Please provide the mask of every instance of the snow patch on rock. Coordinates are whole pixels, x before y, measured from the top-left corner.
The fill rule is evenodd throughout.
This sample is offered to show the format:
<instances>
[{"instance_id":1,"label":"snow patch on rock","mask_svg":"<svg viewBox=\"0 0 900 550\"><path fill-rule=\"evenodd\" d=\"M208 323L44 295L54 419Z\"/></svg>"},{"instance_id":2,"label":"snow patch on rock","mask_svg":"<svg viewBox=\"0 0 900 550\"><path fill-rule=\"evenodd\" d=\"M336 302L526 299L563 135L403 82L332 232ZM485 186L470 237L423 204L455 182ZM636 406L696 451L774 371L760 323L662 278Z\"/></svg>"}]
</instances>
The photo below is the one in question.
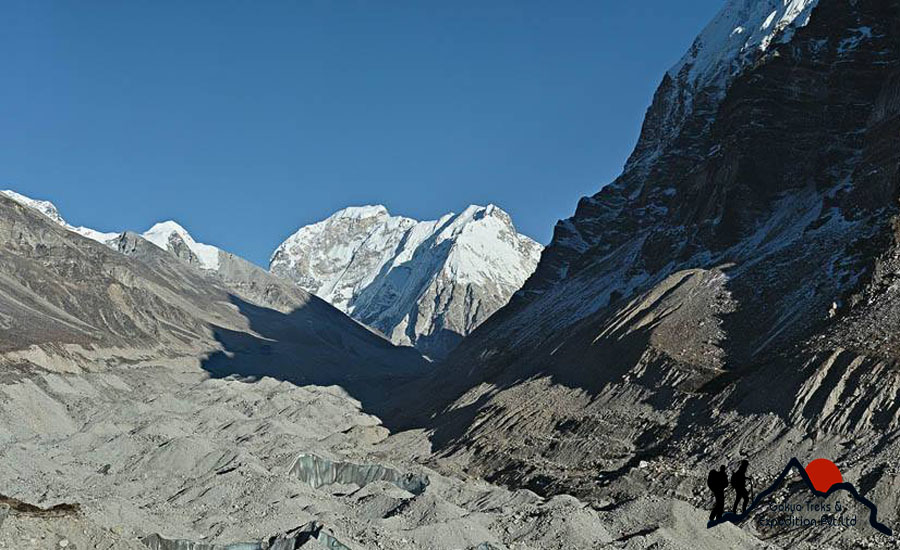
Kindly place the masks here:
<instances>
[{"instance_id":1,"label":"snow patch on rock","mask_svg":"<svg viewBox=\"0 0 900 550\"><path fill-rule=\"evenodd\" d=\"M170 220L158 223L142 234L142 237L162 249L171 251L179 239L183 242L195 257L201 268L209 270L217 270L219 266L219 255L220 249L214 246L196 242L188 232L176 222Z\"/></svg>"}]
</instances>

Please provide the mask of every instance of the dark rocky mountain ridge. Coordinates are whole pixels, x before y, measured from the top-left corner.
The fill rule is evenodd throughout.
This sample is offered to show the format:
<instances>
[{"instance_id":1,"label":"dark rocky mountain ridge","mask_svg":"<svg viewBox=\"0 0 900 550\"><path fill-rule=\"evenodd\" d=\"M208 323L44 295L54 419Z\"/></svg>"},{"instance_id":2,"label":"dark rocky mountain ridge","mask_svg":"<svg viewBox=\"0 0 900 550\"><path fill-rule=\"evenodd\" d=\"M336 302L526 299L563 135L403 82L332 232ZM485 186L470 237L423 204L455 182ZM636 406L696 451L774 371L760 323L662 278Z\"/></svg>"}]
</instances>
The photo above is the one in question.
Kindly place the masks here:
<instances>
[{"instance_id":1,"label":"dark rocky mountain ridge","mask_svg":"<svg viewBox=\"0 0 900 550\"><path fill-rule=\"evenodd\" d=\"M867 479L867 488L896 519L898 478L892 465L900 455L897 358L897 214L900 155L900 14L897 2L884 0L821 0L813 6L808 22L745 59L741 69L699 87L690 79L691 63L664 77L646 117L639 142L620 177L593 196L581 199L573 217L560 222L534 274L512 300L459 346L431 385L449 403L427 421L439 453L490 479L554 494L563 492L600 500L649 491L701 504L705 487L697 472L715 463L749 456L762 474L781 467L788 457L831 456L849 476ZM842 545L860 533L815 535ZM722 10L760 3L735 1Z\"/></svg>"}]
</instances>

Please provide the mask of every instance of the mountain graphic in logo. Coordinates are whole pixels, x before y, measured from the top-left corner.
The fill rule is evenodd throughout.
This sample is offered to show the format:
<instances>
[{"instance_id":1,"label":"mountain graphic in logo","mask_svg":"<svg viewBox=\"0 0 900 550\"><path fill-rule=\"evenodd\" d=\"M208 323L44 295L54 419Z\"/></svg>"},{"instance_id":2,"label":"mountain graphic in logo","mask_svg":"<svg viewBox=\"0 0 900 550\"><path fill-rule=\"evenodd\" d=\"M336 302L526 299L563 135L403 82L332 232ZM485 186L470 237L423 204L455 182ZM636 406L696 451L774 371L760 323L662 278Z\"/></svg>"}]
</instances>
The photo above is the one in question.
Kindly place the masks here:
<instances>
[{"instance_id":1,"label":"mountain graphic in logo","mask_svg":"<svg viewBox=\"0 0 900 550\"><path fill-rule=\"evenodd\" d=\"M746 520L750 513L781 486L791 471L796 469L809 489L815 496L825 498L838 491L845 491L869 510L869 524L878 531L888 536L892 535L892 530L877 519L877 508L875 504L861 495L852 483L844 482L841 472L835 464L829 460L821 458L812 461L805 469L795 456L790 459L783 470L770 486L759 493L745 511L739 514L732 512L725 513L719 518L708 522L707 527L711 528L723 523L729 522L737 525Z\"/></svg>"}]
</instances>

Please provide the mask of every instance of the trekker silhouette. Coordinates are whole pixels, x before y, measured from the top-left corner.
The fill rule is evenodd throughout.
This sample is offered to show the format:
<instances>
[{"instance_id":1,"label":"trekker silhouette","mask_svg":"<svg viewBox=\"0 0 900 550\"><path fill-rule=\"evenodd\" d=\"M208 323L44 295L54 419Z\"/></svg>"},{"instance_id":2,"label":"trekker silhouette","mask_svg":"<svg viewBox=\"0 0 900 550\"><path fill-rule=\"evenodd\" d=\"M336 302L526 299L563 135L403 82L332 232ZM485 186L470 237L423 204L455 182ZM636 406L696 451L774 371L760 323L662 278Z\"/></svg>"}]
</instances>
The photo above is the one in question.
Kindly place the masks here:
<instances>
[{"instance_id":1,"label":"trekker silhouette","mask_svg":"<svg viewBox=\"0 0 900 550\"><path fill-rule=\"evenodd\" d=\"M730 483L736 492L736 495L732 512L736 513L739 502L743 501L742 513L746 512L747 507L750 501L750 496L747 486L747 482L751 480L747 474L747 469L749 465L749 461L745 459L741 461L740 465L736 471L732 474Z\"/></svg>"},{"instance_id":2,"label":"trekker silhouette","mask_svg":"<svg viewBox=\"0 0 900 550\"><path fill-rule=\"evenodd\" d=\"M715 499L715 503L712 511L710 515L710 522L715 521L721 518L724 513L725 505L725 491L728 485L728 476L726 466L722 465L719 470L710 470L707 482L708 486L712 491Z\"/></svg>"}]
</instances>

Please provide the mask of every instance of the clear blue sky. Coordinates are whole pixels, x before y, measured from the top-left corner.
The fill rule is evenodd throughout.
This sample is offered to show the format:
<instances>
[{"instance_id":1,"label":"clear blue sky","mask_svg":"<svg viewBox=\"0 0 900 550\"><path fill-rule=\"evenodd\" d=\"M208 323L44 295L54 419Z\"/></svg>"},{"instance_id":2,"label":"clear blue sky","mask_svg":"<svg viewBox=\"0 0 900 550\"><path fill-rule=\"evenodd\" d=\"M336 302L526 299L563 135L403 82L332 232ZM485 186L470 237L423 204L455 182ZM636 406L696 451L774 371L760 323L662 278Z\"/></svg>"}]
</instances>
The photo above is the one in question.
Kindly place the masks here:
<instances>
[{"instance_id":1,"label":"clear blue sky","mask_svg":"<svg viewBox=\"0 0 900 550\"><path fill-rule=\"evenodd\" d=\"M428 220L474 203L495 203L510 212L519 230L546 244L557 219L570 216L580 196L593 193L618 174L636 139L644 112L664 71L682 55L701 28L722 5L722 0L564 1L341 1L77 2L7 1L0 8L5 26L0 38L0 186L54 201L68 221L102 230L142 230L163 219L177 219L200 241L217 245L265 266L270 252L299 226L316 221L345 206L382 203L394 213Z\"/></svg>"}]
</instances>

